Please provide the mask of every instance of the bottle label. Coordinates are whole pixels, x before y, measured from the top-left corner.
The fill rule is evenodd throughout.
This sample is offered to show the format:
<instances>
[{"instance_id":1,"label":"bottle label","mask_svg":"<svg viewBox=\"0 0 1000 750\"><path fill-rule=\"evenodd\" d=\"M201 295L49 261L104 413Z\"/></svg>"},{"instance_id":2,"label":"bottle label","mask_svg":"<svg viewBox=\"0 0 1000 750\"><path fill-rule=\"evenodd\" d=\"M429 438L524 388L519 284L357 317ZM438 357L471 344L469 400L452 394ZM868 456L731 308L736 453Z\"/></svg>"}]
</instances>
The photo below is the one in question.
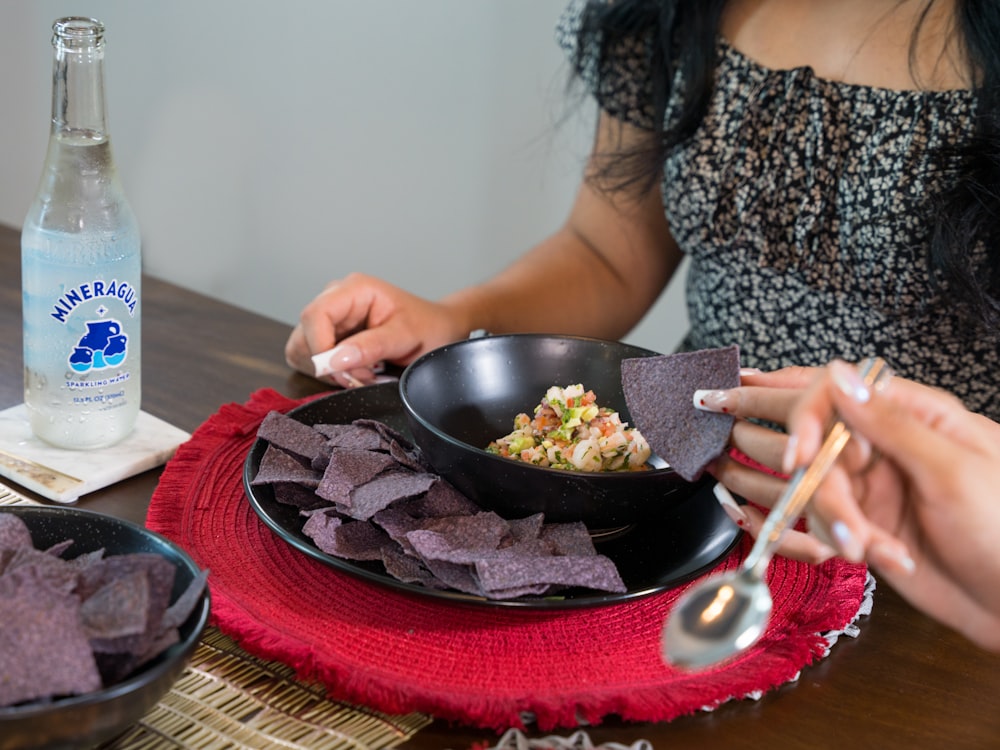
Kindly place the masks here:
<instances>
[{"instance_id":1,"label":"bottle label","mask_svg":"<svg viewBox=\"0 0 1000 750\"><path fill-rule=\"evenodd\" d=\"M78 373L117 367L127 360L128 354L128 336L120 320L109 316L111 311L106 303L120 302L128 312L130 316L134 316L138 300L136 290L127 282L114 279L110 281L97 279L76 285L57 299L49 315L63 325L67 324L76 308L92 300L98 300L98 305L91 314L96 314L98 318L83 321L84 331L72 346L66 357L67 363L72 370Z\"/></svg>"}]
</instances>

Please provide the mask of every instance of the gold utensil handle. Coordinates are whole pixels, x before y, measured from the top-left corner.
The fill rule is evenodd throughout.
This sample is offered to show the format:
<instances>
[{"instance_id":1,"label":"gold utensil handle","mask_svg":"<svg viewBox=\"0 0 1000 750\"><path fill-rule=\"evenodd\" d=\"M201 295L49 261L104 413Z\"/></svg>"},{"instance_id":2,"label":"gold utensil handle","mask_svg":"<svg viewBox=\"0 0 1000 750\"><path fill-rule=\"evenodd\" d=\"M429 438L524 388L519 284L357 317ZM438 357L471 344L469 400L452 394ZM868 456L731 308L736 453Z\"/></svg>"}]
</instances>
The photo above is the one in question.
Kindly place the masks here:
<instances>
[{"instance_id":1,"label":"gold utensil handle","mask_svg":"<svg viewBox=\"0 0 1000 750\"><path fill-rule=\"evenodd\" d=\"M850 431L842 420L838 419L830 429L815 459L806 467L802 467L793 474L783 494L768 516L755 543L744 564L745 568L758 568L762 575L775 549L790 526L795 523L808 504L816 490L850 439ZM875 357L864 361L859 368L863 380L869 387L877 385L891 374L891 369L881 358Z\"/></svg>"},{"instance_id":2,"label":"gold utensil handle","mask_svg":"<svg viewBox=\"0 0 1000 750\"><path fill-rule=\"evenodd\" d=\"M83 480L72 476L53 468L22 457L17 456L6 451L0 449L0 464L13 474L7 475L16 482L20 476L22 483L26 478L59 494L74 489L84 484Z\"/></svg>"}]
</instances>

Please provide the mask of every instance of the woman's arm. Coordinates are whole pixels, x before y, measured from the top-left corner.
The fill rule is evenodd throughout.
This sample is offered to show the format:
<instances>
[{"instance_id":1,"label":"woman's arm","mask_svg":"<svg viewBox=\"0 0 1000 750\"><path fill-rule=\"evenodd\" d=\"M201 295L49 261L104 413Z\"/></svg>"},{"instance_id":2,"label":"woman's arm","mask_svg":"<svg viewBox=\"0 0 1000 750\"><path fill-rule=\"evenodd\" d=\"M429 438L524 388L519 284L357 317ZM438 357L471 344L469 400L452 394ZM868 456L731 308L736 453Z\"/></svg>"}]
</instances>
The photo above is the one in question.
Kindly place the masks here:
<instances>
[{"instance_id":1,"label":"woman's arm","mask_svg":"<svg viewBox=\"0 0 1000 750\"><path fill-rule=\"evenodd\" d=\"M587 175L580 187L568 219L559 230L489 280L454 293L436 303L424 300L378 279L358 273L333 282L305 307L286 345L286 358L291 367L313 375L312 356L336 346L331 369L350 373L364 381L370 380L370 368L380 360L405 365L423 353L482 328L494 332L556 332L616 339L626 334L653 304L674 273L682 257L666 223L658 184L638 196L600 184L595 166L647 133L605 116L600 121Z\"/></svg>"}]
</instances>

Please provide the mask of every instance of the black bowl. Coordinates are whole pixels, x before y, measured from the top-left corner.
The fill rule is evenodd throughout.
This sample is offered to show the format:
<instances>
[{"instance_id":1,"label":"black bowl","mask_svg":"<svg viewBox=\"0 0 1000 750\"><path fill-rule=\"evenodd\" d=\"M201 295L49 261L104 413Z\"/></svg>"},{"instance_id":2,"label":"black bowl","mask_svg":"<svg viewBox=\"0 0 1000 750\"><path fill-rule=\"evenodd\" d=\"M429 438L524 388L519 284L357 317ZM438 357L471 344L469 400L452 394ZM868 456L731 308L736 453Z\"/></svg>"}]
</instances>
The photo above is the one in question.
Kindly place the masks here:
<instances>
[{"instance_id":1,"label":"black bowl","mask_svg":"<svg viewBox=\"0 0 1000 750\"><path fill-rule=\"evenodd\" d=\"M579 383L596 393L598 405L612 408L631 424L622 389L620 366L622 359L657 355L653 351L618 342L558 335L517 334L481 337L450 344L423 355L405 369L400 380L400 394L415 442L433 469L479 505L509 519L542 512L550 522L583 521L592 531L623 527L656 516L695 493L702 482L688 483L658 457L652 460L653 469L647 471L590 473L540 467L493 455L485 449L491 441L512 431L515 414L532 411L550 386Z\"/></svg>"},{"instance_id":2,"label":"black bowl","mask_svg":"<svg viewBox=\"0 0 1000 750\"><path fill-rule=\"evenodd\" d=\"M166 694L185 669L208 621L210 602L207 589L201 600L180 630L180 641L118 683L88 694L0 708L0 750L31 748L79 748L90 747L115 737L137 721ZM74 543L65 555L70 557L104 548L108 555L148 552L160 554L178 566L171 600L176 599L199 572L197 566L181 548L160 535L127 521L83 509L46 506L15 506L0 510L20 516L30 529L35 547L43 549L66 539L73 539Z\"/></svg>"}]
</instances>

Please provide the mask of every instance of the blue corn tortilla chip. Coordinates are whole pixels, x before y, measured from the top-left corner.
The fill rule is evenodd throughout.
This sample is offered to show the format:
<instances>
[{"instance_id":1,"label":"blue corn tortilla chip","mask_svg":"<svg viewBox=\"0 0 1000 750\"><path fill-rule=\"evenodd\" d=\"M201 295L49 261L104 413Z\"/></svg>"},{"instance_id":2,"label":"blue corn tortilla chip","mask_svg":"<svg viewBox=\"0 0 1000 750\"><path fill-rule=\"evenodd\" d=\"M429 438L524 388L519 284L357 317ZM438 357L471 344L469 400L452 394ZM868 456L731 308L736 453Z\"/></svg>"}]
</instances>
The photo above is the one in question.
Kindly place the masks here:
<instances>
[{"instance_id":1,"label":"blue corn tortilla chip","mask_svg":"<svg viewBox=\"0 0 1000 750\"><path fill-rule=\"evenodd\" d=\"M317 491L293 482L277 482L272 485L276 501L299 508L302 511L309 511L329 506L330 502L318 495Z\"/></svg>"},{"instance_id":2,"label":"blue corn tortilla chip","mask_svg":"<svg viewBox=\"0 0 1000 750\"><path fill-rule=\"evenodd\" d=\"M483 596L484 594L471 565L440 559L429 558L421 560L433 577L445 588L477 596Z\"/></svg>"},{"instance_id":3,"label":"blue corn tortilla chip","mask_svg":"<svg viewBox=\"0 0 1000 750\"><path fill-rule=\"evenodd\" d=\"M31 533L23 519L11 513L0 514L0 550L16 550L25 547L32 547Z\"/></svg>"},{"instance_id":4,"label":"blue corn tortilla chip","mask_svg":"<svg viewBox=\"0 0 1000 750\"><path fill-rule=\"evenodd\" d=\"M544 513L538 513L519 519L510 520L508 523L511 545L532 540L541 538L545 524L544 523ZM558 524L552 524L553 527Z\"/></svg>"},{"instance_id":5,"label":"blue corn tortilla chip","mask_svg":"<svg viewBox=\"0 0 1000 750\"><path fill-rule=\"evenodd\" d=\"M313 539L319 549L338 558L352 560L382 560L382 547L389 546L393 543L387 532L375 525L364 521L349 521L321 512L312 515L303 527L303 531Z\"/></svg>"},{"instance_id":6,"label":"blue corn tortilla chip","mask_svg":"<svg viewBox=\"0 0 1000 750\"><path fill-rule=\"evenodd\" d=\"M372 429L363 425L347 424L318 424L310 428L324 436L327 445L332 448L347 448L357 450L385 450L385 445L379 433Z\"/></svg>"},{"instance_id":7,"label":"blue corn tortilla chip","mask_svg":"<svg viewBox=\"0 0 1000 750\"><path fill-rule=\"evenodd\" d=\"M381 551L383 564L388 574L400 581L408 583L420 584L428 588L441 590L449 587L430 572L420 559L391 547L383 547Z\"/></svg>"},{"instance_id":8,"label":"blue corn tortilla chip","mask_svg":"<svg viewBox=\"0 0 1000 750\"><path fill-rule=\"evenodd\" d=\"M72 592L78 584L78 571L66 565L65 561L58 557L50 554L46 551L37 550L33 547L23 547L14 551L5 566L4 573L8 574L23 569L29 569L36 572L40 579L44 579L48 587L64 592Z\"/></svg>"},{"instance_id":9,"label":"blue corn tortilla chip","mask_svg":"<svg viewBox=\"0 0 1000 750\"><path fill-rule=\"evenodd\" d=\"M161 632L175 630L181 627L194 611L204 592L207 587L209 573L208 569L201 569L188 585L183 592L167 609L160 624Z\"/></svg>"},{"instance_id":10,"label":"blue corn tortilla chip","mask_svg":"<svg viewBox=\"0 0 1000 750\"><path fill-rule=\"evenodd\" d=\"M463 516L431 520L423 528L408 533L406 537L418 555L425 559L445 560L458 563L471 563L487 552L498 549L503 539L509 532L509 524L494 512L482 512L474 516Z\"/></svg>"},{"instance_id":11,"label":"blue corn tortilla chip","mask_svg":"<svg viewBox=\"0 0 1000 750\"><path fill-rule=\"evenodd\" d=\"M326 438L320 433L295 419L277 411L272 411L266 415L258 430L258 436L266 440L272 445L311 461L321 454L327 442Z\"/></svg>"},{"instance_id":12,"label":"blue corn tortilla chip","mask_svg":"<svg viewBox=\"0 0 1000 750\"><path fill-rule=\"evenodd\" d=\"M480 560L475 563L476 574L485 591L502 590L528 585L546 584L565 586L576 586L615 593L625 592L626 588L613 562L604 555L582 556L544 556L526 557L514 554L497 554Z\"/></svg>"},{"instance_id":13,"label":"blue corn tortilla chip","mask_svg":"<svg viewBox=\"0 0 1000 750\"><path fill-rule=\"evenodd\" d=\"M80 599L72 593L50 588L46 583L43 571L22 566L19 570L7 572L0 580L0 610L3 614L3 636L0 640L0 662L3 674L0 680L0 707L57 696L79 695L99 689L102 685L100 672L80 622Z\"/></svg>"},{"instance_id":14,"label":"blue corn tortilla chip","mask_svg":"<svg viewBox=\"0 0 1000 750\"><path fill-rule=\"evenodd\" d=\"M414 449L414 445L402 433L386 424L377 420L363 418L354 420L352 424L356 426L367 428L377 433L382 440L384 450L389 450L392 443L396 443L408 450Z\"/></svg>"},{"instance_id":15,"label":"blue corn tortilla chip","mask_svg":"<svg viewBox=\"0 0 1000 750\"><path fill-rule=\"evenodd\" d=\"M307 463L280 448L269 444L261 459L259 469L251 483L256 484L268 484L276 482L293 482L306 486L314 488L319 485L322 474L312 469L311 464Z\"/></svg>"},{"instance_id":16,"label":"blue corn tortilla chip","mask_svg":"<svg viewBox=\"0 0 1000 750\"><path fill-rule=\"evenodd\" d=\"M186 621L203 595L208 571L202 571L173 604L169 603L177 567L160 554L140 553L106 556L102 549L69 558L58 556L72 549L72 539L58 543L43 551L35 549L30 538L15 530L24 523L21 519L11 522L13 515L0 512L0 527L6 529L5 543L19 543L20 547L0 551L0 619L3 631L0 642L0 707L87 693L115 683L180 639L177 628Z\"/></svg>"},{"instance_id":17,"label":"blue corn tortilla chip","mask_svg":"<svg viewBox=\"0 0 1000 750\"><path fill-rule=\"evenodd\" d=\"M316 489L316 494L330 501L350 506L352 489L371 481L384 472L397 465L390 455L378 452L348 448L339 448L332 452L322 478Z\"/></svg>"},{"instance_id":18,"label":"blue corn tortilla chip","mask_svg":"<svg viewBox=\"0 0 1000 750\"><path fill-rule=\"evenodd\" d=\"M577 556L589 556L597 554L592 538L585 525L581 522L550 523L540 530L540 537L553 543L556 555Z\"/></svg>"},{"instance_id":19,"label":"blue corn tortilla chip","mask_svg":"<svg viewBox=\"0 0 1000 750\"><path fill-rule=\"evenodd\" d=\"M393 507L404 511L417 518L437 518L453 516L473 515L481 511L480 507L470 500L447 481L439 477L423 495L398 501Z\"/></svg>"},{"instance_id":20,"label":"blue corn tortilla chip","mask_svg":"<svg viewBox=\"0 0 1000 750\"><path fill-rule=\"evenodd\" d=\"M140 635L146 630L149 606L150 588L149 579L145 571L137 569L118 577L113 578L98 589L82 603L80 610L81 623L89 639L102 638L108 639Z\"/></svg>"},{"instance_id":21,"label":"blue corn tortilla chip","mask_svg":"<svg viewBox=\"0 0 1000 750\"><path fill-rule=\"evenodd\" d=\"M452 590L492 600L549 595L575 585L616 592L622 585L611 560L598 554L584 524L546 524L542 514L507 521L493 512L485 512L427 466L420 453L401 433L375 420L358 419L350 424L316 425L304 428L322 437L323 446L310 461L303 457L312 449L268 444L253 484L271 484L275 500L296 507L305 519L302 530L322 552L341 559L381 561L387 574L399 580L438 590ZM482 580L476 565L484 565L489 580ZM290 428L280 437L306 433ZM274 422L262 436L274 430L280 421ZM310 446L316 445L314 436L305 437ZM572 561L595 559L575 566ZM322 466L321 480L313 480Z\"/></svg>"},{"instance_id":22,"label":"blue corn tortilla chip","mask_svg":"<svg viewBox=\"0 0 1000 750\"><path fill-rule=\"evenodd\" d=\"M359 520L367 520L379 511L387 507L397 500L417 496L425 493L436 480L433 475L399 471L391 471L381 474L368 482L353 489L350 494L350 504L346 511L348 515Z\"/></svg>"},{"instance_id":23,"label":"blue corn tortilla chip","mask_svg":"<svg viewBox=\"0 0 1000 750\"><path fill-rule=\"evenodd\" d=\"M733 415L708 412L696 409L693 404L694 391L701 389L727 389L739 386L740 359L738 346L734 346L657 356L626 359L621 365L623 391L633 425L643 434L653 451L662 458L685 480L693 481L700 476L705 466L725 449L734 421Z\"/></svg>"},{"instance_id":24,"label":"blue corn tortilla chip","mask_svg":"<svg viewBox=\"0 0 1000 750\"><path fill-rule=\"evenodd\" d=\"M92 635L90 640L94 653L115 653L146 654L159 634L159 627L170 601L176 569L175 565L161 555L153 553L131 553L133 554L108 556L94 566L100 573L99 582L92 592L81 591L81 595L88 600L112 581L123 578L133 581L144 579L148 590L145 594L131 592L134 602L129 604L127 598L123 599L123 606L145 606L145 624L140 631L126 635L116 635L112 633Z\"/></svg>"},{"instance_id":25,"label":"blue corn tortilla chip","mask_svg":"<svg viewBox=\"0 0 1000 750\"><path fill-rule=\"evenodd\" d=\"M335 549L333 538L335 530L343 524L344 520L339 514L320 509L314 513L310 513L302 529L303 533L312 539L318 548L331 554L335 554L331 550Z\"/></svg>"}]
</instances>

